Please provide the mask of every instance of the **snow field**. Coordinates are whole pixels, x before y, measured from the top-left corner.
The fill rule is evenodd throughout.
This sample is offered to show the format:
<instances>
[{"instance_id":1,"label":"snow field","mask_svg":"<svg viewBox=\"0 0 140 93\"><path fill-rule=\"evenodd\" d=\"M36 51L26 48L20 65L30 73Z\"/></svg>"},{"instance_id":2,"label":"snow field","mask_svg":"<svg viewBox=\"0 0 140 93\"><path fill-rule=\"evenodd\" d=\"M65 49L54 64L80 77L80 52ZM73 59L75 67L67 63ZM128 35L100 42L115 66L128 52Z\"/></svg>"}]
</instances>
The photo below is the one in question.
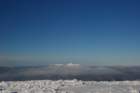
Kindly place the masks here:
<instances>
[{"instance_id":1,"label":"snow field","mask_svg":"<svg viewBox=\"0 0 140 93\"><path fill-rule=\"evenodd\" d=\"M4 81L0 82L0 93L139 93L140 89L140 81L109 81L111 82L103 81L98 82L94 81L82 81L78 80L74 79L76 80L59 80L55 81L49 80L40 80L22 81Z\"/></svg>"}]
</instances>

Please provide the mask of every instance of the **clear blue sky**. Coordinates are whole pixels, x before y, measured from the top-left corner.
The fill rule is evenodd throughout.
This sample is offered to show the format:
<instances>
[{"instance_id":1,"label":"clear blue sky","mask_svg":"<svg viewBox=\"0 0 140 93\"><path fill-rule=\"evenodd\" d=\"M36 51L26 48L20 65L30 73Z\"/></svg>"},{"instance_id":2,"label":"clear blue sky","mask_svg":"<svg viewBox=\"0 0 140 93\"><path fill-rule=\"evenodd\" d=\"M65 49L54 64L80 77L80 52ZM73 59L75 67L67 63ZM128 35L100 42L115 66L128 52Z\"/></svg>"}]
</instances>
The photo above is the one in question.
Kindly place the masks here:
<instances>
[{"instance_id":1,"label":"clear blue sky","mask_svg":"<svg viewBox=\"0 0 140 93\"><path fill-rule=\"evenodd\" d=\"M84 64L107 65L140 65L140 0L0 0L0 61L0 65L16 66L21 65L45 65L55 63L68 63L68 62Z\"/></svg>"}]
</instances>

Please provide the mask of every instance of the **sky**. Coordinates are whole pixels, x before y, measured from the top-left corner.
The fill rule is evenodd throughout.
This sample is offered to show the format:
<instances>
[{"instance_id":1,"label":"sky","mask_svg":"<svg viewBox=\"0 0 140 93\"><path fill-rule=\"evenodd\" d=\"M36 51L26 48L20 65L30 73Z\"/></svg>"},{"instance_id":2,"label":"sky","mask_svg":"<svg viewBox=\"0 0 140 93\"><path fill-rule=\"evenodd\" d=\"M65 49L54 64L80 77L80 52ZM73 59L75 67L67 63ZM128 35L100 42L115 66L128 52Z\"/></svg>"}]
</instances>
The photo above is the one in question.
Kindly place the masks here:
<instances>
[{"instance_id":1,"label":"sky","mask_svg":"<svg viewBox=\"0 0 140 93\"><path fill-rule=\"evenodd\" d=\"M0 62L0 66L15 66L32 65L30 66L64 63L86 64L103 65L140 65L140 5L140 0L0 0Z\"/></svg>"}]
</instances>

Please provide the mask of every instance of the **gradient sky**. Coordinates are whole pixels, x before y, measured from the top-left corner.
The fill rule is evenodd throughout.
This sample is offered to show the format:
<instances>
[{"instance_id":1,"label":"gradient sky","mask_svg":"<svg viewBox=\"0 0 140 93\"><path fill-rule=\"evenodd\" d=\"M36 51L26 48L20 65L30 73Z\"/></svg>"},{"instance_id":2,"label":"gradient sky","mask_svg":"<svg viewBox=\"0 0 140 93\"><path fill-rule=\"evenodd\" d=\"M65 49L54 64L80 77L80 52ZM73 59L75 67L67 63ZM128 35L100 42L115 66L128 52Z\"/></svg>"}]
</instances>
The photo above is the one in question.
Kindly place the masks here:
<instances>
[{"instance_id":1,"label":"gradient sky","mask_svg":"<svg viewBox=\"0 0 140 93\"><path fill-rule=\"evenodd\" d=\"M69 62L81 64L109 65L140 65L140 0L0 0L0 62L0 66L6 65L7 66L32 65L44 65L56 63L69 63Z\"/></svg>"}]
</instances>

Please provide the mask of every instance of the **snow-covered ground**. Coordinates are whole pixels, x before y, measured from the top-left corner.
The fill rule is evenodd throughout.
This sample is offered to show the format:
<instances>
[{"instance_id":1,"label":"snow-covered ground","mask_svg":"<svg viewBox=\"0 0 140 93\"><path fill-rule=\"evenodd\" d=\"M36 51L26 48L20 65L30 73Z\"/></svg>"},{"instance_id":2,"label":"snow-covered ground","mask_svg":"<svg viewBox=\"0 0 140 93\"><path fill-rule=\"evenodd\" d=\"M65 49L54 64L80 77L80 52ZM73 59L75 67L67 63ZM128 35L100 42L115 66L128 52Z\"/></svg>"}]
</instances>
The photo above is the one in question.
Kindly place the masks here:
<instances>
[{"instance_id":1,"label":"snow-covered ground","mask_svg":"<svg viewBox=\"0 0 140 93\"><path fill-rule=\"evenodd\" d=\"M34 80L32 81L9 81L3 82L5 81L0 82L0 93L139 93L140 89L140 81L110 81L112 82L102 81L98 82L94 81L87 81L69 80L59 80L55 81L49 80Z\"/></svg>"}]
</instances>

